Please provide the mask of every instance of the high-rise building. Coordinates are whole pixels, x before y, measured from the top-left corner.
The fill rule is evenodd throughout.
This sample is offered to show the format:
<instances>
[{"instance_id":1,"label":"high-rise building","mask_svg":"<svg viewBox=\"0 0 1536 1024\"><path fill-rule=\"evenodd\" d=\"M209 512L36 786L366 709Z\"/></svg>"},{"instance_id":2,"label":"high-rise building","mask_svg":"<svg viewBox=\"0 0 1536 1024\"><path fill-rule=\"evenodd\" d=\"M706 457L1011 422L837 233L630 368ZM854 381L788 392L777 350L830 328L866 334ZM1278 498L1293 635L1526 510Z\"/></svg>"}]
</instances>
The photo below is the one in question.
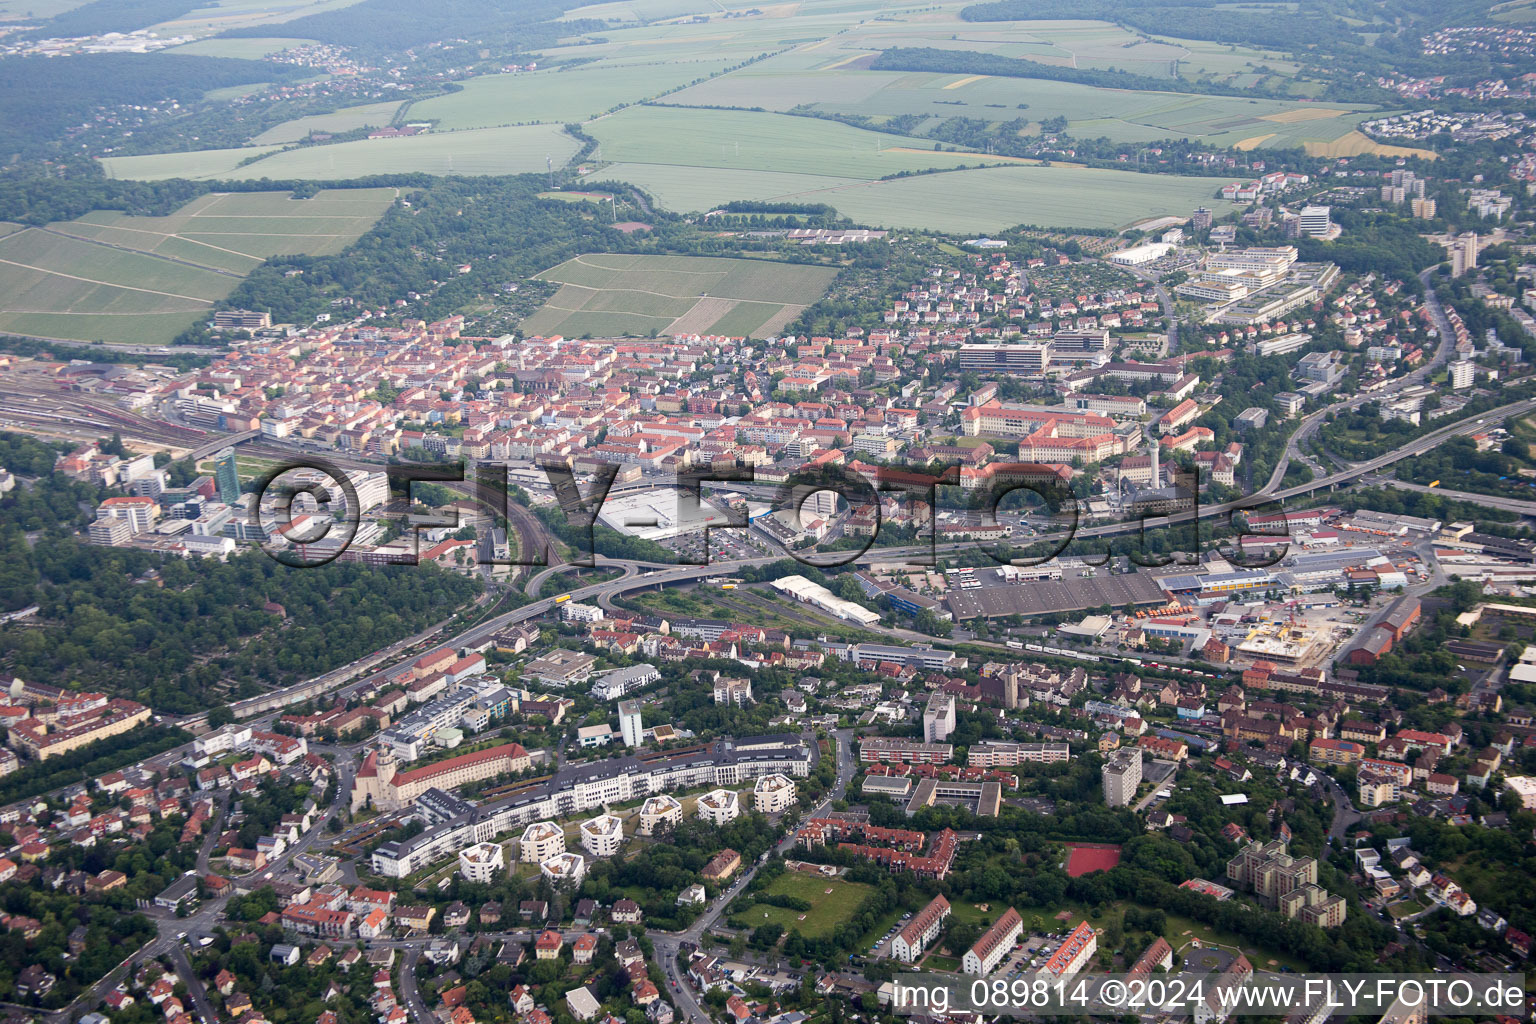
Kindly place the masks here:
<instances>
[{"instance_id":1,"label":"high-rise building","mask_svg":"<svg viewBox=\"0 0 1536 1024\"><path fill-rule=\"evenodd\" d=\"M1331 208L1327 206L1305 206L1300 213L1300 229L1303 234L1313 237L1321 237L1327 235L1331 229Z\"/></svg>"},{"instance_id":2,"label":"high-rise building","mask_svg":"<svg viewBox=\"0 0 1536 1024\"><path fill-rule=\"evenodd\" d=\"M1477 267L1478 242L1476 233L1468 232L1450 243L1450 253L1451 273L1453 277L1463 276Z\"/></svg>"},{"instance_id":3,"label":"high-rise building","mask_svg":"<svg viewBox=\"0 0 1536 1024\"><path fill-rule=\"evenodd\" d=\"M1142 751L1138 746L1114 751L1102 769L1102 780L1106 803L1111 807L1124 807L1130 804L1142 779Z\"/></svg>"},{"instance_id":4,"label":"high-rise building","mask_svg":"<svg viewBox=\"0 0 1536 1024\"><path fill-rule=\"evenodd\" d=\"M1451 363L1449 368L1450 382L1453 390L1461 390L1471 387L1474 381L1476 365L1469 360L1462 359Z\"/></svg>"},{"instance_id":5,"label":"high-rise building","mask_svg":"<svg viewBox=\"0 0 1536 1024\"><path fill-rule=\"evenodd\" d=\"M929 698L923 713L924 743L941 743L952 733L956 725L955 700L953 694L942 691L935 691Z\"/></svg>"},{"instance_id":6,"label":"high-rise building","mask_svg":"<svg viewBox=\"0 0 1536 1024\"><path fill-rule=\"evenodd\" d=\"M1212 213L1209 209L1202 207L1198 207L1194 212L1191 219L1191 225L1194 230L1204 230L1210 228L1213 217Z\"/></svg>"},{"instance_id":7,"label":"high-rise building","mask_svg":"<svg viewBox=\"0 0 1536 1024\"><path fill-rule=\"evenodd\" d=\"M633 747L639 747L643 744L644 731L640 701L635 700L626 700L620 702L618 706L621 736L626 746Z\"/></svg>"},{"instance_id":8,"label":"high-rise building","mask_svg":"<svg viewBox=\"0 0 1536 1024\"><path fill-rule=\"evenodd\" d=\"M239 505L241 497L241 489L235 452L232 446L219 451L214 458L215 470L215 482L220 502L230 505Z\"/></svg>"},{"instance_id":9,"label":"high-rise building","mask_svg":"<svg viewBox=\"0 0 1536 1024\"><path fill-rule=\"evenodd\" d=\"M1432 219L1436 216L1437 206L1436 201L1432 198L1415 198L1410 201L1411 211L1414 217L1420 219Z\"/></svg>"}]
</instances>

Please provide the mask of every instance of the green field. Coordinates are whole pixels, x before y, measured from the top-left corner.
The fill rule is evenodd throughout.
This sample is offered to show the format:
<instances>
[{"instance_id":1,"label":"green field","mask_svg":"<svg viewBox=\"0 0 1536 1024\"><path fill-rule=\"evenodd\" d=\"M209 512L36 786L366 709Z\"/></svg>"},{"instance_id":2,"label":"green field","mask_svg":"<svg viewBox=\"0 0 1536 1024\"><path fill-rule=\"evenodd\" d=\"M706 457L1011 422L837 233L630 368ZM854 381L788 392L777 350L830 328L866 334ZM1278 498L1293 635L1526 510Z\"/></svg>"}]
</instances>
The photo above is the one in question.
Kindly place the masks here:
<instances>
[{"instance_id":1,"label":"green field","mask_svg":"<svg viewBox=\"0 0 1536 1024\"><path fill-rule=\"evenodd\" d=\"M292 200L287 193L210 194L199 198L167 217L135 217L113 211L97 211L72 221L25 229L0 238L0 330L48 338L141 344L164 343L203 316L268 256L279 254L327 254L341 251L374 223L395 196L392 189L325 191L310 200Z\"/></svg>"},{"instance_id":2,"label":"green field","mask_svg":"<svg viewBox=\"0 0 1536 1024\"><path fill-rule=\"evenodd\" d=\"M661 205L674 210L708 210L735 198L828 204L858 223L874 226L972 232L994 231L1021 224L1049 227L1119 227L1162 214L1186 214L1199 205L1224 213L1232 205L1213 196L1228 179L1147 174L1064 165L1018 165L965 170L869 182L747 172L724 173L705 168L666 168L628 164L602 169L599 177L625 179L647 190Z\"/></svg>"},{"instance_id":3,"label":"green field","mask_svg":"<svg viewBox=\"0 0 1536 1024\"><path fill-rule=\"evenodd\" d=\"M233 148L119 157L107 157L100 160L108 177L115 178L145 180L159 180L173 178L185 178L196 180L229 178L241 162L247 158L274 152L277 147L261 147Z\"/></svg>"},{"instance_id":4,"label":"green field","mask_svg":"<svg viewBox=\"0 0 1536 1024\"><path fill-rule=\"evenodd\" d=\"M152 26L161 36L188 35L200 37L211 36L230 29L260 25L273 26L272 36L279 37L285 35L277 26L297 18L352 6L360 0L207 0L206 5L190 10L181 17ZM256 41L236 38L223 41L237 46ZM209 51L211 55L236 56L240 54Z\"/></svg>"},{"instance_id":5,"label":"green field","mask_svg":"<svg viewBox=\"0 0 1536 1024\"><path fill-rule=\"evenodd\" d=\"M805 912L779 907L755 905L742 914L733 917L730 922L734 927L755 928L766 923L778 923L786 932L797 930L807 939L829 936L842 921L849 919L872 890L870 886L836 879L829 879L788 869L765 888L770 895L785 895L808 901L813 908Z\"/></svg>"},{"instance_id":6,"label":"green field","mask_svg":"<svg viewBox=\"0 0 1536 1024\"><path fill-rule=\"evenodd\" d=\"M814 193L839 186L864 184L863 179L780 172L654 164L622 163L602 168L592 173L592 180L607 181L615 179L630 182L643 188L667 208L680 211L693 210L705 211L732 200L767 200L791 196L801 197L810 202L822 202Z\"/></svg>"},{"instance_id":7,"label":"green field","mask_svg":"<svg viewBox=\"0 0 1536 1024\"><path fill-rule=\"evenodd\" d=\"M88 0L0 0L0 22L27 19L47 19L81 6Z\"/></svg>"},{"instance_id":8,"label":"green field","mask_svg":"<svg viewBox=\"0 0 1536 1024\"><path fill-rule=\"evenodd\" d=\"M870 179L904 171L1004 162L973 153L935 152L931 141L857 128L836 122L764 112L633 107L587 126L587 131L601 142L601 158L612 162L734 169Z\"/></svg>"},{"instance_id":9,"label":"green field","mask_svg":"<svg viewBox=\"0 0 1536 1024\"><path fill-rule=\"evenodd\" d=\"M955 116L995 122L1023 119L1035 123L1059 116L1067 118L1069 134L1084 138L1107 137L1114 141L1147 141L1182 136L1226 146L1260 138L1253 145L1270 147L1330 141L1350 132L1365 117L1360 107L1168 92L1119 90L1045 80L921 72L871 71L849 62L896 44L958 49L961 43L927 37L875 40L866 48L841 36L835 51L789 52L667 96L668 103L716 107L759 107L782 111L806 104L821 112L865 116L881 120L910 113L930 118L917 129L918 135ZM971 41L969 32L963 49L996 53L998 48Z\"/></svg>"},{"instance_id":10,"label":"green field","mask_svg":"<svg viewBox=\"0 0 1536 1024\"><path fill-rule=\"evenodd\" d=\"M274 145L297 142L307 139L312 132L342 133L365 127L376 128L388 125L401 105L398 100L343 108L330 113L307 116L285 122L265 132L254 139L256 145Z\"/></svg>"},{"instance_id":11,"label":"green field","mask_svg":"<svg viewBox=\"0 0 1536 1024\"><path fill-rule=\"evenodd\" d=\"M562 124L587 120L617 106L648 98L719 72L728 62L689 60L642 65L576 67L570 69L484 76L466 81L461 91L414 103L407 113L410 121L435 121L440 129L459 129L539 122Z\"/></svg>"},{"instance_id":12,"label":"green field","mask_svg":"<svg viewBox=\"0 0 1536 1024\"><path fill-rule=\"evenodd\" d=\"M493 175L525 173L546 170L546 157L560 168L575 152L578 144L559 127L548 124L420 135L393 139L366 139L328 145L305 146L283 150L270 146L182 153L108 158L102 161L111 177L147 180L181 177L197 180L300 179L338 181L374 174L419 172L433 174ZM262 158L239 166L250 155Z\"/></svg>"},{"instance_id":13,"label":"green field","mask_svg":"<svg viewBox=\"0 0 1536 1024\"><path fill-rule=\"evenodd\" d=\"M530 335L609 336L664 334L728 334L732 336L768 336L824 293L835 273L833 269L753 260L649 255L590 254L572 259L537 276L563 285L540 310L523 322L523 330Z\"/></svg>"},{"instance_id":14,"label":"green field","mask_svg":"<svg viewBox=\"0 0 1536 1024\"><path fill-rule=\"evenodd\" d=\"M445 133L432 133L406 138L366 140L294 149L278 153L236 170L230 177L245 178L341 180L370 174L419 172L433 174L489 175L515 174L546 170L546 156L559 168L576 152L577 143L559 127L538 125Z\"/></svg>"}]
</instances>

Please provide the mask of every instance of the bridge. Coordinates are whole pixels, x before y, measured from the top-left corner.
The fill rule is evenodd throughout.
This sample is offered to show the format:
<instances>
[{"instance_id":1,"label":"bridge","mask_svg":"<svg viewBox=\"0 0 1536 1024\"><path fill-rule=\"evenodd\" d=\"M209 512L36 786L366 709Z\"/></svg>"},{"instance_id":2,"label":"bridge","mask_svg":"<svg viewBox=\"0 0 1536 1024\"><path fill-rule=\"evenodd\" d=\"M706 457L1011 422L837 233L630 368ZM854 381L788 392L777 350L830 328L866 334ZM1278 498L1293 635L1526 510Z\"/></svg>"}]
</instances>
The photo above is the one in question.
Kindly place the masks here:
<instances>
[{"instance_id":1,"label":"bridge","mask_svg":"<svg viewBox=\"0 0 1536 1024\"><path fill-rule=\"evenodd\" d=\"M212 456L227 447L232 447L261 436L261 430L249 430L244 432L226 435L222 435L216 439L208 441L194 449L188 454L187 458L195 463L201 460Z\"/></svg>"}]
</instances>

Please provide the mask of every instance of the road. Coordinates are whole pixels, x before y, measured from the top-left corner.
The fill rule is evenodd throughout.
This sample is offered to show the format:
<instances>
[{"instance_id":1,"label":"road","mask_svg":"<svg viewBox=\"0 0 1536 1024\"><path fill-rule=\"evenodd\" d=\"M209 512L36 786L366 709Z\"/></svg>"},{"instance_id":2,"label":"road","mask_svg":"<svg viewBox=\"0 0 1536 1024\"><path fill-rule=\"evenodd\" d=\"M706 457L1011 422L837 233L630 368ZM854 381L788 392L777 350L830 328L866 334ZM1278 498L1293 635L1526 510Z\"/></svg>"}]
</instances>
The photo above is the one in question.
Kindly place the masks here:
<instances>
[{"instance_id":1,"label":"road","mask_svg":"<svg viewBox=\"0 0 1536 1024\"><path fill-rule=\"evenodd\" d=\"M655 948L657 957L673 990L673 999L684 1020L702 1024L709 1024L710 1018L701 1006L691 985L678 967L677 958L683 943L699 946L704 935L719 919L734 897L744 890L758 871L761 863L752 863L727 892L712 901L684 932L646 931ZM843 729L829 734L836 749L836 779L826 796L806 817L814 817L825 813L832 803L845 797L856 766L852 751L853 730ZM788 832L774 848L782 855L792 849L794 844L794 832Z\"/></svg>"},{"instance_id":2,"label":"road","mask_svg":"<svg viewBox=\"0 0 1536 1024\"><path fill-rule=\"evenodd\" d=\"M1389 476L1381 476L1362 481L1392 488L1439 495L1448 499L1468 502L1518 513L1522 515L1536 517L1536 501L1529 501L1494 495L1489 495L1437 487L1432 488L1424 485L1398 480Z\"/></svg>"},{"instance_id":3,"label":"road","mask_svg":"<svg viewBox=\"0 0 1536 1024\"><path fill-rule=\"evenodd\" d=\"M435 1024L436 1019L429 1011L421 994L415 970L421 954L421 939L414 939L405 945L400 974L401 995L410 1018L416 1024Z\"/></svg>"},{"instance_id":4,"label":"road","mask_svg":"<svg viewBox=\"0 0 1536 1024\"><path fill-rule=\"evenodd\" d=\"M1355 809L1347 793L1339 783L1326 773L1317 772L1318 777L1322 780L1325 788L1329 790L1334 801L1334 812L1329 831L1330 840L1336 844L1341 844L1348 829L1363 818L1362 814Z\"/></svg>"}]
</instances>

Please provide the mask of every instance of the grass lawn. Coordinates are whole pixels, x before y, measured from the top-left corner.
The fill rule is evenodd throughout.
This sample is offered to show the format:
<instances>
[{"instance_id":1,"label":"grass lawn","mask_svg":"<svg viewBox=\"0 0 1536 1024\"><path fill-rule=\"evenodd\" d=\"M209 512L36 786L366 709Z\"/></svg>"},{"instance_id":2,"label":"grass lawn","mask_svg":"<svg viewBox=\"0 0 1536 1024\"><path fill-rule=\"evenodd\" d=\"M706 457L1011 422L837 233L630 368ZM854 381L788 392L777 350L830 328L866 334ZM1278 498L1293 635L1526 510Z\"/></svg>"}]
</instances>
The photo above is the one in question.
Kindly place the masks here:
<instances>
[{"instance_id":1,"label":"grass lawn","mask_svg":"<svg viewBox=\"0 0 1536 1024\"><path fill-rule=\"evenodd\" d=\"M958 972L961 968L961 961L957 958L936 954L927 957L923 962L923 966L928 969L950 972Z\"/></svg>"},{"instance_id":2,"label":"grass lawn","mask_svg":"<svg viewBox=\"0 0 1536 1024\"><path fill-rule=\"evenodd\" d=\"M805 938L820 938L831 934L840 922L850 918L871 891L871 886L787 870L767 887L766 892L773 895L786 895L805 900L813 906L807 912L758 904L731 919L733 927L754 928L766 923L778 923L787 931L798 930Z\"/></svg>"},{"instance_id":3,"label":"grass lawn","mask_svg":"<svg viewBox=\"0 0 1536 1024\"><path fill-rule=\"evenodd\" d=\"M962 901L956 901L951 903L951 915L954 920L977 924L985 928L990 926L1007 908L1005 904L998 903L986 904L988 909L982 910L980 905Z\"/></svg>"},{"instance_id":4,"label":"grass lawn","mask_svg":"<svg viewBox=\"0 0 1536 1024\"><path fill-rule=\"evenodd\" d=\"M1261 947L1250 945L1227 933L1215 931L1204 925L1173 914L1166 914L1167 926L1165 936L1176 951L1187 945L1191 939L1197 939L1204 945L1217 945L1242 948L1248 955L1255 968L1259 970L1275 970L1282 965L1299 972L1305 970L1305 964L1291 956Z\"/></svg>"}]
</instances>

